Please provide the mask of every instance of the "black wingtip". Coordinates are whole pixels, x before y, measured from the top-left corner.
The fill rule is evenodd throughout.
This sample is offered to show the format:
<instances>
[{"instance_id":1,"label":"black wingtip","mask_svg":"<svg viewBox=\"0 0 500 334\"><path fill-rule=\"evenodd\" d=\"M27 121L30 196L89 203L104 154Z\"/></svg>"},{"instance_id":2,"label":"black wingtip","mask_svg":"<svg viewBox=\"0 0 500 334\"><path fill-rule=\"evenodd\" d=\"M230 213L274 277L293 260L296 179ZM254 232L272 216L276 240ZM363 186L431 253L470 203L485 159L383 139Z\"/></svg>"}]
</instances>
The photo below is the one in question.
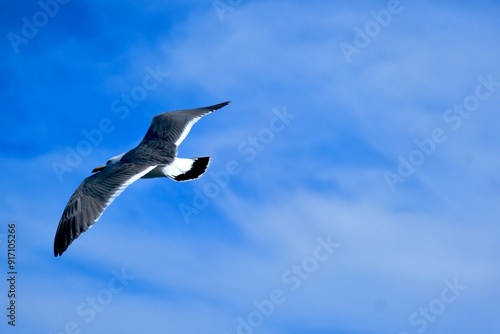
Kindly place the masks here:
<instances>
[{"instance_id":1,"label":"black wingtip","mask_svg":"<svg viewBox=\"0 0 500 334\"><path fill-rule=\"evenodd\" d=\"M67 225L71 226L73 217L69 220L61 218L55 235L53 248L55 257L61 256L68 248L71 243L80 235L80 231L71 230L67 230Z\"/></svg>"},{"instance_id":2,"label":"black wingtip","mask_svg":"<svg viewBox=\"0 0 500 334\"><path fill-rule=\"evenodd\" d=\"M214 105L206 107L205 108L213 111L217 110L229 104L232 101L227 101Z\"/></svg>"},{"instance_id":3,"label":"black wingtip","mask_svg":"<svg viewBox=\"0 0 500 334\"><path fill-rule=\"evenodd\" d=\"M56 235L54 241L53 250L54 254L54 258L55 257L61 256L64 251L61 246L61 243L59 235L59 226L57 232L56 230Z\"/></svg>"},{"instance_id":4,"label":"black wingtip","mask_svg":"<svg viewBox=\"0 0 500 334\"><path fill-rule=\"evenodd\" d=\"M61 250L57 245L54 245L54 257L57 257L62 255L64 251L65 250Z\"/></svg>"},{"instance_id":5,"label":"black wingtip","mask_svg":"<svg viewBox=\"0 0 500 334\"><path fill-rule=\"evenodd\" d=\"M56 233L56 238L55 236L53 251L54 249L54 256L56 257L60 256L67 250L68 246L62 238L62 237L60 234L59 227L58 230Z\"/></svg>"}]
</instances>

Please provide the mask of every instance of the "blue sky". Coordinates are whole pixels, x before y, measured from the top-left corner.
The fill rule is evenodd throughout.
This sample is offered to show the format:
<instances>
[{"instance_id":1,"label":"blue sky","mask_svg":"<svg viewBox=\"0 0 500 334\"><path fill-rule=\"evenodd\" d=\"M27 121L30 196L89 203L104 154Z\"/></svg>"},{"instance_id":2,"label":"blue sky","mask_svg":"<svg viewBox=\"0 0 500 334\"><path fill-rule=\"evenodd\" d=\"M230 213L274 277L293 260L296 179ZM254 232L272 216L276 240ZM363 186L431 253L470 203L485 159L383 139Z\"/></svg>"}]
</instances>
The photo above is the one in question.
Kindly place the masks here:
<instances>
[{"instance_id":1,"label":"blue sky","mask_svg":"<svg viewBox=\"0 0 500 334\"><path fill-rule=\"evenodd\" d=\"M500 91L499 3L492 1L327 1L145 1L43 1L1 4L0 96L3 104L0 127L1 195L0 250L3 275L7 278L7 224L16 224L16 327L9 326L3 313L0 326L4 333L312 333L367 334L390 333L495 333L500 326L498 315L500 183L498 147ZM63 208L76 187L94 167L138 144L157 112L216 104L228 100L233 103L198 122L180 148L179 157L212 156L209 172L194 182L177 183L167 179L141 180L130 186L108 209L93 228L78 238L61 258L53 258L53 238ZM5 314L10 301L6 278L1 280L0 306Z\"/></svg>"}]
</instances>

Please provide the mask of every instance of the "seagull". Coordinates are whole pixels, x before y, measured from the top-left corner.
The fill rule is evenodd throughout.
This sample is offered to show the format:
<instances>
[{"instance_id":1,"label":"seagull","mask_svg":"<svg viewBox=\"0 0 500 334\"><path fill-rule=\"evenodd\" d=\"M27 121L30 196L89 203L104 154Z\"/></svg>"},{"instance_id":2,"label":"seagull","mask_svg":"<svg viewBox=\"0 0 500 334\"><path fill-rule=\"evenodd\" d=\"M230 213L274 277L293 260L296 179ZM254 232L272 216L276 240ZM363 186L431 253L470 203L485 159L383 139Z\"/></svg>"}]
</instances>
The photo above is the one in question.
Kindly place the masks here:
<instances>
[{"instance_id":1,"label":"seagull","mask_svg":"<svg viewBox=\"0 0 500 334\"><path fill-rule=\"evenodd\" d=\"M54 246L54 256L59 256L63 254L74 240L98 221L106 208L131 184L140 178L148 178L167 177L176 181L186 181L196 179L202 175L209 165L210 157L182 158L177 158L177 148L188 134L194 124L202 117L229 104L230 100L222 103L201 108L164 112L153 117L150 127L139 145L131 150L109 159L105 166L100 166L93 169L92 174L81 183L70 198L63 212L55 235Z\"/></svg>"}]
</instances>

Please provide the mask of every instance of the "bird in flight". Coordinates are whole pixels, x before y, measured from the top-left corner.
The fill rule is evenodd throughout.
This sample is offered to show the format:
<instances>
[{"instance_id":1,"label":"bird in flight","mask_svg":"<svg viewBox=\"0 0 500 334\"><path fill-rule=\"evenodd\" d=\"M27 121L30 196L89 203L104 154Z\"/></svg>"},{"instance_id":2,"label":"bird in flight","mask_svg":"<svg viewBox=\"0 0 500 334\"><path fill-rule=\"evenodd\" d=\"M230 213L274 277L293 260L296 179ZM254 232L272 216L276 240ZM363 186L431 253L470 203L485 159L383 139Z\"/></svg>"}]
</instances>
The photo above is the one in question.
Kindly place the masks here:
<instances>
[{"instance_id":1,"label":"bird in flight","mask_svg":"<svg viewBox=\"0 0 500 334\"><path fill-rule=\"evenodd\" d=\"M204 173L210 161L210 157L182 158L177 158L177 148L185 138L194 124L203 116L227 105L231 102L227 101L222 103L197 109L180 110L162 113L153 117L150 127L139 145L129 151L109 159L105 166L96 167L90 176L83 180L70 198L64 210L55 235L54 246L54 256L62 255L74 240L98 221L104 211L125 188L140 178L168 177L176 181L186 181L196 179Z\"/></svg>"}]
</instances>

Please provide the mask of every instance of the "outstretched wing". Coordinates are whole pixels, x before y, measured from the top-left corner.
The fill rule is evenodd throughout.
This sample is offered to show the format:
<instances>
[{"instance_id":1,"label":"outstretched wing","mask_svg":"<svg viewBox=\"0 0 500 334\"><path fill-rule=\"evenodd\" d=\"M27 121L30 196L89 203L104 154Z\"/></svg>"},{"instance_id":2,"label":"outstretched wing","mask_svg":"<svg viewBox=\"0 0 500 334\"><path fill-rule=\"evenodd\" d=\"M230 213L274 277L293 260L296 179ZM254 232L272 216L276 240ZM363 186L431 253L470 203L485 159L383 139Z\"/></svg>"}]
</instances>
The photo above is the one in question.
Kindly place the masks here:
<instances>
[{"instance_id":1,"label":"outstretched wing","mask_svg":"<svg viewBox=\"0 0 500 334\"><path fill-rule=\"evenodd\" d=\"M167 112L154 116L150 126L143 140L144 141L156 140L160 139L174 144L178 147L185 138L193 126L199 119L205 115L223 107L229 104L230 100L222 103L197 109L192 109Z\"/></svg>"},{"instance_id":2,"label":"outstretched wing","mask_svg":"<svg viewBox=\"0 0 500 334\"><path fill-rule=\"evenodd\" d=\"M141 165L130 163L116 163L118 164L108 166L100 172L93 174L85 179L75 191L69 200L64 210L57 229L54 242L54 256L61 255L75 239L93 225L101 216L104 211L121 192L129 185L156 167L156 166Z\"/></svg>"}]
</instances>

